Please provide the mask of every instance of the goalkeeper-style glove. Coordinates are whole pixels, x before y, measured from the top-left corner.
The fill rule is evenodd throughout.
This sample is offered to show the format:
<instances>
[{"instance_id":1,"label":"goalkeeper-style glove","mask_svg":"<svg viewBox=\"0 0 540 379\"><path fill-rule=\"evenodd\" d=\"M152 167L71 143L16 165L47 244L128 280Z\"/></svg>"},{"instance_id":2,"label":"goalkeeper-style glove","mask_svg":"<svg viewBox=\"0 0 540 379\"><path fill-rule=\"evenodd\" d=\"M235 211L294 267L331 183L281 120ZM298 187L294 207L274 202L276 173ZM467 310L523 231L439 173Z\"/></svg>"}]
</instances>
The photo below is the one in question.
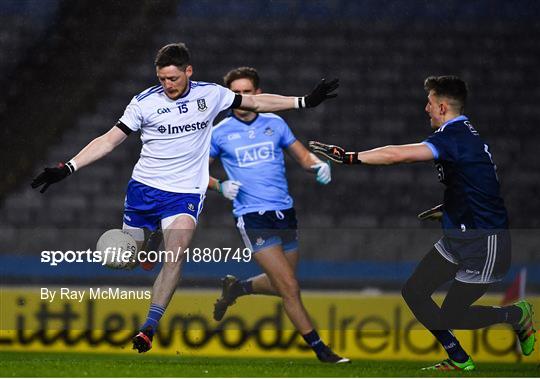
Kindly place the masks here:
<instances>
[{"instance_id":1,"label":"goalkeeper-style glove","mask_svg":"<svg viewBox=\"0 0 540 379\"><path fill-rule=\"evenodd\" d=\"M436 220L440 221L442 219L443 213L443 204L440 204L436 206L419 214L417 216L419 220Z\"/></svg>"},{"instance_id":2,"label":"goalkeeper-style glove","mask_svg":"<svg viewBox=\"0 0 540 379\"><path fill-rule=\"evenodd\" d=\"M318 106L319 104L328 99L334 98L338 96L337 93L330 93L336 90L339 86L339 79L334 79L328 82L323 78L313 89L311 92L303 97L297 97L296 108L310 108Z\"/></svg>"},{"instance_id":3,"label":"goalkeeper-style glove","mask_svg":"<svg viewBox=\"0 0 540 379\"><path fill-rule=\"evenodd\" d=\"M323 156L333 161L340 164L359 164L363 162L358 158L358 153L354 152L347 152L342 148L338 146L334 145L330 145L322 143L315 141L309 141L309 147L312 152Z\"/></svg>"},{"instance_id":4,"label":"goalkeeper-style glove","mask_svg":"<svg viewBox=\"0 0 540 379\"><path fill-rule=\"evenodd\" d=\"M241 182L232 180L227 180L223 182L219 182L219 186L218 191L226 198L230 200L234 200L238 194L240 187L242 184Z\"/></svg>"},{"instance_id":5,"label":"goalkeeper-style glove","mask_svg":"<svg viewBox=\"0 0 540 379\"><path fill-rule=\"evenodd\" d=\"M41 188L40 192L43 193L47 190L50 185L62 180L74 172L76 168L73 161L65 163L58 163L57 167L49 168L50 167L45 168L41 174L34 178L31 184L32 188L37 188L44 184L46 184Z\"/></svg>"},{"instance_id":6,"label":"goalkeeper-style glove","mask_svg":"<svg viewBox=\"0 0 540 379\"><path fill-rule=\"evenodd\" d=\"M310 167L314 170L316 170L316 178L317 182L318 182L325 185L329 183L331 180L331 169L329 164L325 162L320 162L311 166Z\"/></svg>"}]
</instances>

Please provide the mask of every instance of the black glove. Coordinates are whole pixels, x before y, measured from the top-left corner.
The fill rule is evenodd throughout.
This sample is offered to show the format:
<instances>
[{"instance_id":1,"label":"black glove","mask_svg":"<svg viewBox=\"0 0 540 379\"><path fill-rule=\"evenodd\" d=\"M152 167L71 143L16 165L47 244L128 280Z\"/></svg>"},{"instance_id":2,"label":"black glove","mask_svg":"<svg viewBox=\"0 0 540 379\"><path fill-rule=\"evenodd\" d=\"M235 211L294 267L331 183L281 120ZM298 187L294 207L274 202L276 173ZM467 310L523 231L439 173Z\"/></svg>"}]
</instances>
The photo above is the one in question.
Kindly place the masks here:
<instances>
[{"instance_id":1,"label":"black glove","mask_svg":"<svg viewBox=\"0 0 540 379\"><path fill-rule=\"evenodd\" d=\"M71 174L74 170L71 165L62 163L58 163L57 167L51 168L45 168L44 171L35 178L34 179L31 184L32 188L37 188L44 184L46 184L41 188L40 192L43 193L46 191L51 184L58 182L62 180Z\"/></svg>"},{"instance_id":2,"label":"black glove","mask_svg":"<svg viewBox=\"0 0 540 379\"><path fill-rule=\"evenodd\" d=\"M441 204L421 213L417 216L419 220L441 220L443 215L443 204Z\"/></svg>"},{"instance_id":3,"label":"black glove","mask_svg":"<svg viewBox=\"0 0 540 379\"><path fill-rule=\"evenodd\" d=\"M300 103L300 107L304 107L309 108L318 106L319 104L328 99L337 97L337 93L331 94L331 92L335 91L339 86L339 79L334 79L327 83L324 77L313 89L312 91L303 98L303 105L301 100Z\"/></svg>"},{"instance_id":4,"label":"black glove","mask_svg":"<svg viewBox=\"0 0 540 379\"><path fill-rule=\"evenodd\" d=\"M358 158L358 154L355 152L347 152L339 146L326 144L315 141L309 141L309 147L312 152L321 155L326 158L332 161L337 163L352 164L358 164L362 162Z\"/></svg>"}]
</instances>

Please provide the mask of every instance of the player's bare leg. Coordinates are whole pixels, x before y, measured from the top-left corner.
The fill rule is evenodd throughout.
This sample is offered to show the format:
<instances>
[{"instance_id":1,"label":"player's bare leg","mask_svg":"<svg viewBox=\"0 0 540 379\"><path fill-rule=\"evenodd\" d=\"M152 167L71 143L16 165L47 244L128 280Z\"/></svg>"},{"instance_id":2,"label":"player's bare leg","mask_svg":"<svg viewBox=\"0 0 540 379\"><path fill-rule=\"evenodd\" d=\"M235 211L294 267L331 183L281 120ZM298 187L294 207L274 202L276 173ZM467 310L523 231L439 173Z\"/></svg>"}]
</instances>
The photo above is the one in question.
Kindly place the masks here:
<instances>
[{"instance_id":1,"label":"player's bare leg","mask_svg":"<svg viewBox=\"0 0 540 379\"><path fill-rule=\"evenodd\" d=\"M171 262L164 262L163 266L153 286L152 298L152 302L165 307L167 306L177 286L180 279L181 266L184 256L183 252L189 245L193 237L196 226L194 220L190 216L184 215L180 215L176 219L168 228L164 230L165 251L172 251L175 259ZM181 251L180 255L176 256L177 251Z\"/></svg>"},{"instance_id":2,"label":"player's bare leg","mask_svg":"<svg viewBox=\"0 0 540 379\"><path fill-rule=\"evenodd\" d=\"M217 321L221 321L225 314L229 306L233 305L238 297L253 294L258 294L280 296L279 292L275 289L266 273L261 274L242 281L231 275L228 275L222 279L222 293L214 305L214 319ZM285 253L286 258L294 273L295 272L299 257L299 253L296 250ZM249 289L245 288L249 285Z\"/></svg>"},{"instance_id":3,"label":"player's bare leg","mask_svg":"<svg viewBox=\"0 0 540 379\"><path fill-rule=\"evenodd\" d=\"M303 305L300 294L300 289L293 268L283 252L281 245L275 245L262 250L254 254L254 258L264 271L267 276L259 278L259 283L271 290L276 291L282 299L285 311L296 328L303 334L307 333L314 328ZM267 285L269 281L270 286Z\"/></svg>"},{"instance_id":4,"label":"player's bare leg","mask_svg":"<svg viewBox=\"0 0 540 379\"><path fill-rule=\"evenodd\" d=\"M267 280L271 283L271 287L277 291L282 299L284 308L289 318L296 328L302 335L304 339L312 348L320 361L327 363L348 363L350 360L337 355L323 343L315 329L303 304L301 299L300 288L295 275L294 267L283 252L281 245L277 245L262 250L254 254L255 259L267 275ZM263 278L260 279L264 283Z\"/></svg>"},{"instance_id":5,"label":"player's bare leg","mask_svg":"<svg viewBox=\"0 0 540 379\"><path fill-rule=\"evenodd\" d=\"M285 254L280 244L259 251L253 256L265 272L244 282L253 287L249 293L256 293L272 295L278 295L282 297L285 310L290 319L306 341L314 350L319 360L326 363L348 363L349 359L338 356L322 342L317 332L313 327L306 310L302 304L299 287L295 275L295 270L298 260L298 255L296 251ZM228 275L224 280L222 297L215 303L214 318L219 321L223 316L228 306L232 304L239 294L241 283L232 276Z\"/></svg>"},{"instance_id":6,"label":"player's bare leg","mask_svg":"<svg viewBox=\"0 0 540 379\"><path fill-rule=\"evenodd\" d=\"M217 322L222 320L229 306L233 305L238 297L253 294L258 294L280 296L279 292L275 289L266 273L261 274L241 281L232 275L228 275L222 279L222 292L220 298L217 299L214 305L214 318ZM298 251L294 250L284 254L292 269L294 273L299 259Z\"/></svg>"},{"instance_id":7,"label":"player's bare leg","mask_svg":"<svg viewBox=\"0 0 540 379\"><path fill-rule=\"evenodd\" d=\"M181 270L181 266L184 256L184 251L189 245L193 236L196 226L195 221L189 216L180 214L164 232L165 251L173 253L164 262L161 270L153 285L149 319L154 323L149 323L148 319L140 332L133 338L134 349L138 349L139 353L150 350L155 326L164 312L172 297L180 279Z\"/></svg>"},{"instance_id":8,"label":"player's bare leg","mask_svg":"<svg viewBox=\"0 0 540 379\"><path fill-rule=\"evenodd\" d=\"M320 361L327 363L349 363L349 359L340 357L322 342L310 319L301 299L300 288L295 275L295 268L297 260L297 256L288 258L284 253L281 245L276 245L261 250L254 254L254 258L264 271L266 276L258 276L258 284L265 290L271 293L277 292L282 299L284 308L286 313L293 324L314 351Z\"/></svg>"},{"instance_id":9,"label":"player's bare leg","mask_svg":"<svg viewBox=\"0 0 540 379\"><path fill-rule=\"evenodd\" d=\"M279 292L273 285L266 273L264 273L248 279L246 280L251 281L254 294L260 294L280 296ZM295 272L299 257L298 251L292 251L284 254L288 262L294 273Z\"/></svg>"}]
</instances>

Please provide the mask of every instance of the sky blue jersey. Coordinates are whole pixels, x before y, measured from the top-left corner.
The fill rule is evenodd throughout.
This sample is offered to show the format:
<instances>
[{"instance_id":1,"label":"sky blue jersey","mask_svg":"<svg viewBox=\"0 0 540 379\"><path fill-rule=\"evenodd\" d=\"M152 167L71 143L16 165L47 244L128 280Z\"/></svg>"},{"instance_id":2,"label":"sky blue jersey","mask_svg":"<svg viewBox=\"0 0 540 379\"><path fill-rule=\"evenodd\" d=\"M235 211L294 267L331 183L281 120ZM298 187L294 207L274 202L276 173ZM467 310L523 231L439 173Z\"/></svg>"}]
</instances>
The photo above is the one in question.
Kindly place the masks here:
<instances>
[{"instance_id":1,"label":"sky blue jersey","mask_svg":"<svg viewBox=\"0 0 540 379\"><path fill-rule=\"evenodd\" d=\"M239 119L232 114L215 126L212 135L210 157L215 158L220 158L229 178L243 183L233 205L233 212L235 216L240 216L250 212L287 209L293 207L293 199L289 194L284 161L283 148L286 148L297 140L285 121L279 116L269 113L259 113L251 122L247 123Z\"/></svg>"}]
</instances>

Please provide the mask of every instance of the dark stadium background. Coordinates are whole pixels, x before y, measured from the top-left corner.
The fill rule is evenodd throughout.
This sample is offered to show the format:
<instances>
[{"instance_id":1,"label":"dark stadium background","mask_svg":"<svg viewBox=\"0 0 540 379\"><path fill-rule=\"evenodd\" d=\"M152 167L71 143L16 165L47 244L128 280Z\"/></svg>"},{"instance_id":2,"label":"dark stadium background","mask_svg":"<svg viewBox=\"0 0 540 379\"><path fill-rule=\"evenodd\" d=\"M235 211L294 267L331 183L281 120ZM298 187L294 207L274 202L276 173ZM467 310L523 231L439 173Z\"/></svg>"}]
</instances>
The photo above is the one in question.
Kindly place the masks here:
<instances>
[{"instance_id":1,"label":"dark stadium background","mask_svg":"<svg viewBox=\"0 0 540 379\"><path fill-rule=\"evenodd\" d=\"M149 286L155 273L110 271L94 264L65 264L54 268L39 262L39 251L94 248L97 237L107 229L121 227L124 191L140 149L139 134L132 135L108 157L51 187L44 196L30 188L31 179L45 166L70 159L90 140L109 129L117 120L132 97L156 82L153 61L156 50L166 43L184 41L192 52L195 80L219 82L226 71L245 64L259 69L263 91L292 95L304 94L322 77L340 77L339 97L314 110L281 113L304 144L311 139L342 145L351 150L422 141L430 132L422 83L427 75L457 74L470 84L470 98L466 113L489 144L497 165L513 229L514 265L503 287L521 267L528 267L528 291L540 290L540 160L538 156L540 106L540 27L538 2L493 0L459 1L335 1L282 0L268 1L154 0L124 1L0 0L0 255L0 284L118 283ZM438 224L417 221L416 214L442 201L442 188L430 163L395 167L333 167L333 182L325 187L316 184L314 178L289 159L288 178L300 222L301 260L299 275L303 287L344 289L374 287L397 290L420 258L439 237ZM230 203L211 191L207 198L194 247L241 246L230 212ZM259 271L254 264L186 264L184 286L217 286L219 277L228 272L244 276ZM224 172L218 164L211 172L224 178Z\"/></svg>"}]
</instances>

